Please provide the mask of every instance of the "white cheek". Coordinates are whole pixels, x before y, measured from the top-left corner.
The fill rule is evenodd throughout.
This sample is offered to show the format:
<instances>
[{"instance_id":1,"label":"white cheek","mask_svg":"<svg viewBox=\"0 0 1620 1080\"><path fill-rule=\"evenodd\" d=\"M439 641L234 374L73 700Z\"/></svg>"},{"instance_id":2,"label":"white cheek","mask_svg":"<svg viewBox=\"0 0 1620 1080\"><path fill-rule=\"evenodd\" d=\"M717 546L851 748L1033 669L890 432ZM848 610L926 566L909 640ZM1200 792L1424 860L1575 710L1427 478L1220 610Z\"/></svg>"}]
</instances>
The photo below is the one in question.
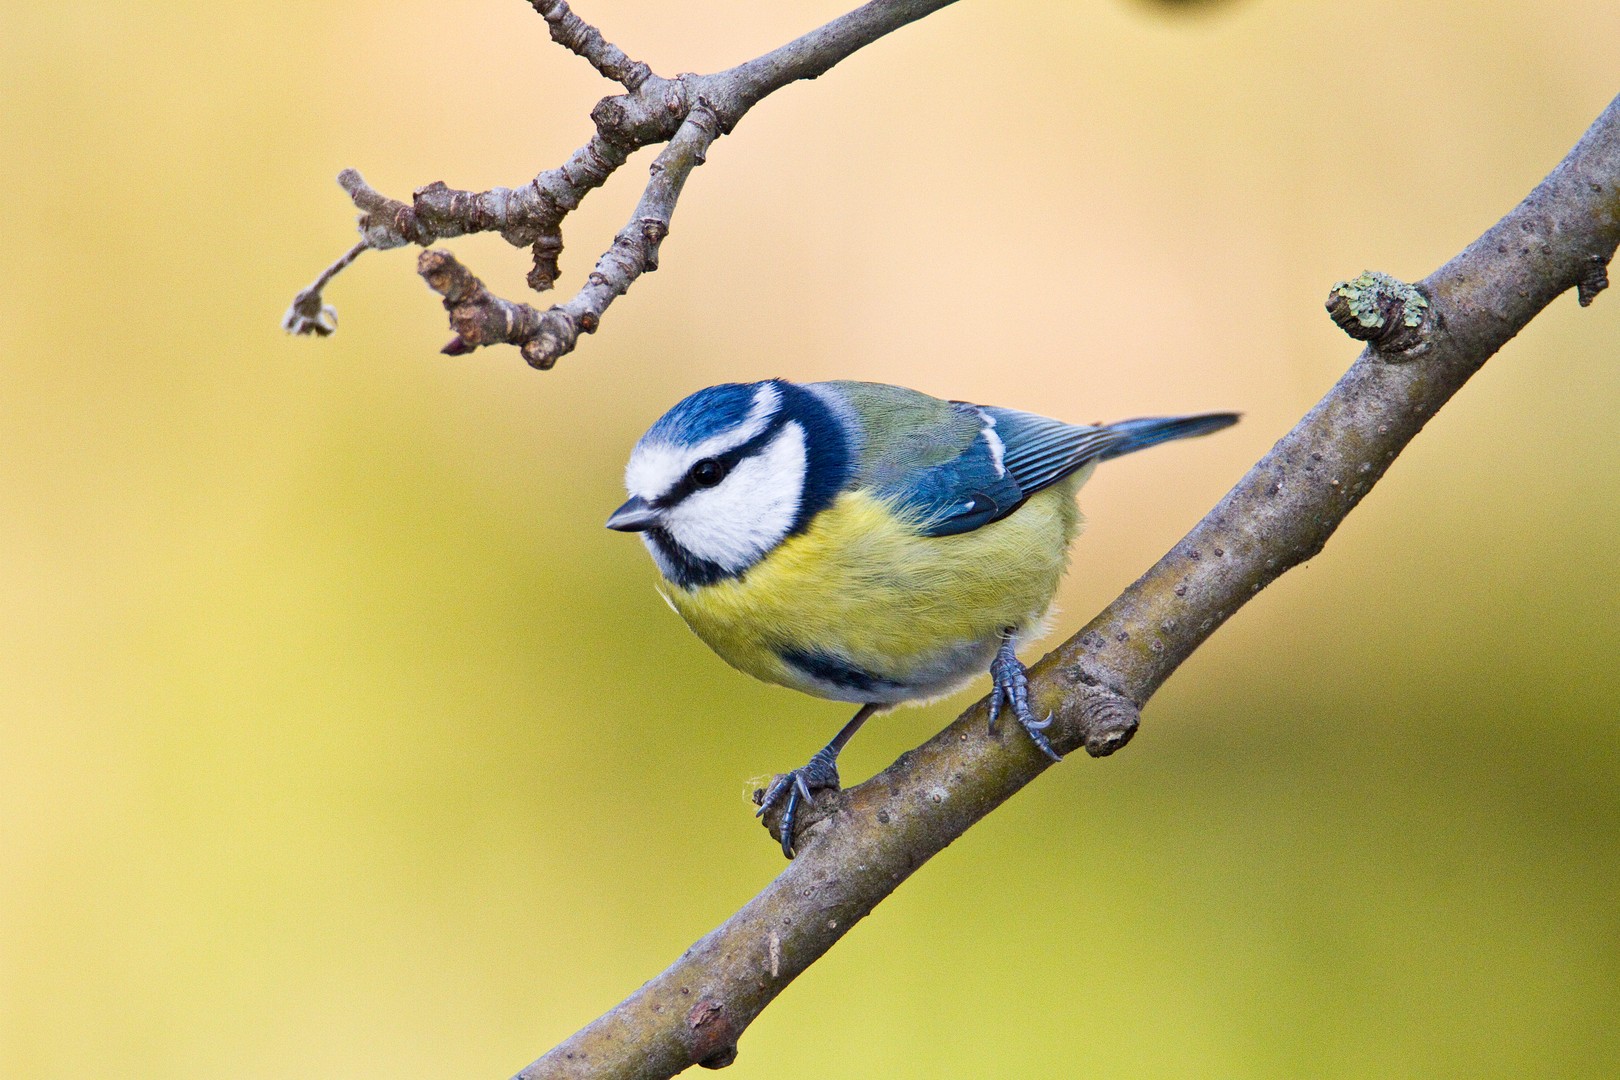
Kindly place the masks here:
<instances>
[{"instance_id":1,"label":"white cheek","mask_svg":"<svg viewBox=\"0 0 1620 1080\"><path fill-rule=\"evenodd\" d=\"M728 571L737 572L753 564L786 536L796 518L802 498L807 460L805 434L799 423L787 423L765 449L739 462L718 487L694 492L670 510L664 524L675 541L694 556L717 564Z\"/></svg>"}]
</instances>

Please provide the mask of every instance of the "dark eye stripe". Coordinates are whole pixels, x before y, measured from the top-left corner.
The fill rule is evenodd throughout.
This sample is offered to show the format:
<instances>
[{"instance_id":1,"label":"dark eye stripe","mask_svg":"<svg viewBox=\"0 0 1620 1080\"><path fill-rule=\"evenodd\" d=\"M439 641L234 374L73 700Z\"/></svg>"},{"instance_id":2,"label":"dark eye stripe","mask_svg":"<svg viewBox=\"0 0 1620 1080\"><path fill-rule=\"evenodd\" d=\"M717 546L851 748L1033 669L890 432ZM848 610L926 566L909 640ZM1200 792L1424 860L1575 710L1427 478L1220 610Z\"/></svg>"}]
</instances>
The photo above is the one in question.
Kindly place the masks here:
<instances>
[{"instance_id":1,"label":"dark eye stripe","mask_svg":"<svg viewBox=\"0 0 1620 1080\"><path fill-rule=\"evenodd\" d=\"M786 424L787 419L780 411L760 433L736 447L707 459L717 463L722 471L715 483L731 472L740 461L764 448ZM666 509L677 504L694 492L714 485L701 483L695 476L697 465L693 466L669 491L652 502L652 506L659 509Z\"/></svg>"}]
</instances>

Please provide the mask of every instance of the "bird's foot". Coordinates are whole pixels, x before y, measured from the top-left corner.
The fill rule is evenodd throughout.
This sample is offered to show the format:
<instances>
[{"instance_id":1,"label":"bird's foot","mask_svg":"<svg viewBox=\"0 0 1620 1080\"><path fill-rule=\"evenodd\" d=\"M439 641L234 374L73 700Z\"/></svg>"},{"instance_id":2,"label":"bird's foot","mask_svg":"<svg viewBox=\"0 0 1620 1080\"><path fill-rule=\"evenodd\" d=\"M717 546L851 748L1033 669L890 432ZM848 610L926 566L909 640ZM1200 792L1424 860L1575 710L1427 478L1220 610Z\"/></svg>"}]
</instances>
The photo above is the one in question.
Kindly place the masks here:
<instances>
[{"instance_id":1,"label":"bird's foot","mask_svg":"<svg viewBox=\"0 0 1620 1080\"><path fill-rule=\"evenodd\" d=\"M989 708L989 732L994 735L996 722L1003 706L1008 706L1036 746L1055 763L1063 759L1052 747L1043 732L1054 722L1050 714L1044 719L1038 720L1030 708L1027 669L1016 656L1010 636L1003 640L990 669L993 685Z\"/></svg>"},{"instance_id":2,"label":"bird's foot","mask_svg":"<svg viewBox=\"0 0 1620 1080\"><path fill-rule=\"evenodd\" d=\"M840 781L836 763L836 752L829 753L830 748L825 748L815 754L806 765L776 777L765 792L755 816L762 816L785 796L786 802L781 815L778 833L784 855L790 859L795 856L794 835L800 808L813 803L817 791L840 791Z\"/></svg>"}]
</instances>

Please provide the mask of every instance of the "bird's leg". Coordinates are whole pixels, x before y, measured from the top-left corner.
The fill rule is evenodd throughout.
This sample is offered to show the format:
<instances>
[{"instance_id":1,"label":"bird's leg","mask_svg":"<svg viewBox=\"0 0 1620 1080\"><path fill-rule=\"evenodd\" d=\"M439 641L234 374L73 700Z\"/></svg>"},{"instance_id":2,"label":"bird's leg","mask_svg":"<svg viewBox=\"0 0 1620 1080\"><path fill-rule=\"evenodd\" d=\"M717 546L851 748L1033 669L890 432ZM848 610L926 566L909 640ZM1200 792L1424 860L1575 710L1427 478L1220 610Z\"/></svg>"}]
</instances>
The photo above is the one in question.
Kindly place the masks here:
<instances>
[{"instance_id":1,"label":"bird's leg","mask_svg":"<svg viewBox=\"0 0 1620 1080\"><path fill-rule=\"evenodd\" d=\"M1004 703L1008 706L1037 747L1054 762L1063 760L1042 732L1053 723L1050 714L1043 720L1037 720L1030 708L1027 669L1018 659L1015 651L1013 630L1009 628L1003 632L1001 642L990 668L993 684L989 707L989 732L994 735L996 722Z\"/></svg>"},{"instance_id":2,"label":"bird's leg","mask_svg":"<svg viewBox=\"0 0 1620 1080\"><path fill-rule=\"evenodd\" d=\"M863 706L829 743L814 755L806 765L776 778L763 796L756 817L765 814L785 793L787 800L780 822L779 835L784 855L790 859L794 857L794 832L800 804L812 803L815 791L841 789L836 763L839 753L864 723L880 706L874 703Z\"/></svg>"}]
</instances>

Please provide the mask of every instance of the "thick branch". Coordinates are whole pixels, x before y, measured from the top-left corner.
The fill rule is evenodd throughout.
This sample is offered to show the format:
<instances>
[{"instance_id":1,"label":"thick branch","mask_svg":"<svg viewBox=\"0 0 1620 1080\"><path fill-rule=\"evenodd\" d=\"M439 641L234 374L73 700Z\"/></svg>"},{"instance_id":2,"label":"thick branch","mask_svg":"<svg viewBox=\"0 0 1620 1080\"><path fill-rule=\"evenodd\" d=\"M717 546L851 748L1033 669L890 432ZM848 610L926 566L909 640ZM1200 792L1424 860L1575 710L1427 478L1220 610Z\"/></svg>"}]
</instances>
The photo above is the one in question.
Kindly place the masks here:
<instances>
[{"instance_id":1,"label":"thick branch","mask_svg":"<svg viewBox=\"0 0 1620 1080\"><path fill-rule=\"evenodd\" d=\"M628 230L619 234L581 290L571 301L510 325L530 328L531 336L469 337L452 321L457 336L443 351L457 353L485 344L517 344L530 364L547 369L574 347L580 333L592 333L609 304L644 272L657 269L657 252L689 165L680 171L671 193L661 177L675 170L665 157L681 142L677 163L696 147L696 164L712 140L727 132L760 100L789 83L819 76L852 53L892 31L953 2L949 0L875 0L759 58L715 74L665 79L624 54L559 0L529 0L546 21L553 39L588 60L601 74L626 86L627 93L602 99L590 113L597 132L559 168L543 171L523 187L470 192L435 182L417 190L409 204L379 194L351 168L338 177L359 211L363 246L381 250L411 244L425 246L461 234L494 231L514 246L530 246L534 263L527 282L536 292L551 289L560 274L561 226L568 213L641 147L669 141ZM321 315L283 321L290 332L330 334L336 315L320 296L335 270L299 295L294 305ZM492 310L477 314L463 303L464 320L490 327L505 324L511 310L533 308L501 299L479 286ZM642 222L660 221L663 233L644 243L626 234L655 227ZM659 205L654 219L641 212L651 200Z\"/></svg>"},{"instance_id":2,"label":"thick branch","mask_svg":"<svg viewBox=\"0 0 1620 1080\"><path fill-rule=\"evenodd\" d=\"M1401 324L1400 349L1372 344L1323 400L1175 547L1124 594L1032 670L1032 697L1057 718L1048 735L1061 751L1112 752L1134 731L1137 710L1214 629L1284 571L1318 553L1332 533L1425 423L1483 363L1559 294L1573 287L1589 302L1620 239L1620 101L1617 97L1566 159L1510 214L1415 289L1425 303L1408 327L1414 303L1393 304L1372 318ZM773 998L924 862L1046 769L1049 763L1011 724L991 738L982 701L932 739L863 785L819 800L793 863L751 902L618 1006L524 1070L520 1078L665 1078L695 1063L718 1067L735 1057L737 1038Z\"/></svg>"}]
</instances>

